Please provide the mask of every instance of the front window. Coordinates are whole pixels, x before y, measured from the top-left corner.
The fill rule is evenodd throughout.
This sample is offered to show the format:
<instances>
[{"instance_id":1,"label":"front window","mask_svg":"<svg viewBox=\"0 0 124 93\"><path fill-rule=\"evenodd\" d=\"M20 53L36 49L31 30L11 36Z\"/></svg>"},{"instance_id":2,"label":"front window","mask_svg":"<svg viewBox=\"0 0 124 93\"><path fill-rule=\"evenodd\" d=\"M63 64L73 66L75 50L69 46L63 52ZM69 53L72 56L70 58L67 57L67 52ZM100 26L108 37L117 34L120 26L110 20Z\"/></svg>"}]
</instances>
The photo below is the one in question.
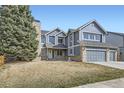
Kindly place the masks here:
<instances>
[{"instance_id":1,"label":"front window","mask_svg":"<svg viewBox=\"0 0 124 93\"><path fill-rule=\"evenodd\" d=\"M91 40L94 40L94 36L96 35L91 34L89 35Z\"/></svg>"},{"instance_id":2,"label":"front window","mask_svg":"<svg viewBox=\"0 0 124 93\"><path fill-rule=\"evenodd\" d=\"M53 44L55 44L55 36L49 36L49 42Z\"/></svg>"},{"instance_id":3,"label":"front window","mask_svg":"<svg viewBox=\"0 0 124 93\"><path fill-rule=\"evenodd\" d=\"M63 38L62 37L58 37L58 43L61 44L63 43Z\"/></svg>"},{"instance_id":4,"label":"front window","mask_svg":"<svg viewBox=\"0 0 124 93\"><path fill-rule=\"evenodd\" d=\"M88 39L88 33L84 33L84 38L87 39Z\"/></svg>"},{"instance_id":5,"label":"front window","mask_svg":"<svg viewBox=\"0 0 124 93\"><path fill-rule=\"evenodd\" d=\"M99 34L87 33L83 33L84 37L84 41L85 40L98 41L100 41L101 37L101 35Z\"/></svg>"}]
</instances>

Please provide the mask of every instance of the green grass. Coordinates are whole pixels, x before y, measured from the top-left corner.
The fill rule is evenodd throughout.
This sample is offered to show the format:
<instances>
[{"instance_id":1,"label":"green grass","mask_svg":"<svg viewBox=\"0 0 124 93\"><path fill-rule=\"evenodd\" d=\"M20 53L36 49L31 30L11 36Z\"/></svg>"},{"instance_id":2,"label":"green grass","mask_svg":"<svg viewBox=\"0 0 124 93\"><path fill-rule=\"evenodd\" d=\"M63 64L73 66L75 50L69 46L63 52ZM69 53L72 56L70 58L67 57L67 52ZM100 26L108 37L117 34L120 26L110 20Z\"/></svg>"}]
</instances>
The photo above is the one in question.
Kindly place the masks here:
<instances>
[{"instance_id":1,"label":"green grass","mask_svg":"<svg viewBox=\"0 0 124 93\"><path fill-rule=\"evenodd\" d=\"M101 81L107 80L124 77L124 70L116 69L94 64L85 63L79 62L28 62L30 63L22 62L24 63L20 63L6 64L5 65L0 67L5 69L0 70L0 87L27 87L31 88L34 87L41 88L48 87L46 88L57 87L63 88L68 87L73 87L85 84Z\"/></svg>"}]
</instances>

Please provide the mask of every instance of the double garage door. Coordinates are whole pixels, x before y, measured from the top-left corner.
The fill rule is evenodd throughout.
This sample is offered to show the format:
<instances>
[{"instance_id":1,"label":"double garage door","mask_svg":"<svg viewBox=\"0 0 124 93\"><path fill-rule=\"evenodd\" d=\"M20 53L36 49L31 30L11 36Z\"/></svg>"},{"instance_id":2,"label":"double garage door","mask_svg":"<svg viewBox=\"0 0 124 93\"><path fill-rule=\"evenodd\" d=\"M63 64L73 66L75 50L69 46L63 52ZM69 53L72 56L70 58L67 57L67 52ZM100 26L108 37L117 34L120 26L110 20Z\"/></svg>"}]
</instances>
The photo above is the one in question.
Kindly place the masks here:
<instances>
[{"instance_id":1,"label":"double garage door","mask_svg":"<svg viewBox=\"0 0 124 93\"><path fill-rule=\"evenodd\" d=\"M105 62L107 58L106 59L107 55L106 57L106 51L102 51L92 50L88 50L86 51L87 61L94 61ZM115 61L115 52L110 52L109 55L109 60L111 61Z\"/></svg>"},{"instance_id":2,"label":"double garage door","mask_svg":"<svg viewBox=\"0 0 124 93\"><path fill-rule=\"evenodd\" d=\"M106 52L104 51L102 51L90 50L85 51L88 53L86 53L87 55L87 61L98 61L102 62L106 61Z\"/></svg>"}]
</instances>

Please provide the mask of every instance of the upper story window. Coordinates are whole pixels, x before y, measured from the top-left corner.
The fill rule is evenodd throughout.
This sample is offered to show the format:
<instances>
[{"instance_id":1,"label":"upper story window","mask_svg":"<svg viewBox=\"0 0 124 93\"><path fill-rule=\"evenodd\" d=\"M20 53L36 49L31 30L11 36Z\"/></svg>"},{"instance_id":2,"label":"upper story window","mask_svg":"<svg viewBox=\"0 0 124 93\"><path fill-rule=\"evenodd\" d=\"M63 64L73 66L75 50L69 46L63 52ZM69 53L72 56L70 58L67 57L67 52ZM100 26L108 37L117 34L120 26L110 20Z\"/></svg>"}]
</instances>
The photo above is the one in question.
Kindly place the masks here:
<instances>
[{"instance_id":1,"label":"upper story window","mask_svg":"<svg viewBox=\"0 0 124 93\"><path fill-rule=\"evenodd\" d=\"M91 34L89 35L91 40L94 40L95 39L95 35Z\"/></svg>"},{"instance_id":2,"label":"upper story window","mask_svg":"<svg viewBox=\"0 0 124 93\"><path fill-rule=\"evenodd\" d=\"M49 36L49 42L53 44L55 44L55 36Z\"/></svg>"},{"instance_id":3,"label":"upper story window","mask_svg":"<svg viewBox=\"0 0 124 93\"><path fill-rule=\"evenodd\" d=\"M89 37L90 36L86 33L82 34L84 35L84 39L88 39Z\"/></svg>"},{"instance_id":4,"label":"upper story window","mask_svg":"<svg viewBox=\"0 0 124 93\"><path fill-rule=\"evenodd\" d=\"M46 43L46 39L44 35L41 35L41 43Z\"/></svg>"},{"instance_id":5,"label":"upper story window","mask_svg":"<svg viewBox=\"0 0 124 93\"><path fill-rule=\"evenodd\" d=\"M63 38L62 37L58 37L58 43L61 44L63 43Z\"/></svg>"},{"instance_id":6,"label":"upper story window","mask_svg":"<svg viewBox=\"0 0 124 93\"><path fill-rule=\"evenodd\" d=\"M87 33L83 33L84 39L85 40L97 41L101 41L101 35L99 34Z\"/></svg>"}]
</instances>

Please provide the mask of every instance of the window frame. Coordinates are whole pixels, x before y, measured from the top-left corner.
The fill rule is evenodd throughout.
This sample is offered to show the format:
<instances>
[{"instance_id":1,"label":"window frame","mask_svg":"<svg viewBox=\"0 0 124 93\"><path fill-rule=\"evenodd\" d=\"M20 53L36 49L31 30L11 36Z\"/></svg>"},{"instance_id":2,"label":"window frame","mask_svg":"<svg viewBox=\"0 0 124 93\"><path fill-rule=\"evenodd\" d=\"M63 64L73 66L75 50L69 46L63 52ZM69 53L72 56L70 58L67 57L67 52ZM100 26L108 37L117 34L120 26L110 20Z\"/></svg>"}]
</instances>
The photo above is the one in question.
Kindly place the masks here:
<instances>
[{"instance_id":1,"label":"window frame","mask_svg":"<svg viewBox=\"0 0 124 93\"><path fill-rule=\"evenodd\" d=\"M100 42L102 38L101 39L102 34L98 34L92 33L83 32L83 38L84 40L95 41L99 41ZM98 37L99 35L99 39Z\"/></svg>"},{"instance_id":2,"label":"window frame","mask_svg":"<svg viewBox=\"0 0 124 93\"><path fill-rule=\"evenodd\" d=\"M58 37L58 44L63 44L63 37ZM59 41L61 38L62 42L60 43Z\"/></svg>"},{"instance_id":3,"label":"window frame","mask_svg":"<svg viewBox=\"0 0 124 93\"><path fill-rule=\"evenodd\" d=\"M55 44L55 36L49 36L49 42L53 44ZM54 37L54 42L50 42L51 38L50 40L50 37Z\"/></svg>"}]
</instances>

